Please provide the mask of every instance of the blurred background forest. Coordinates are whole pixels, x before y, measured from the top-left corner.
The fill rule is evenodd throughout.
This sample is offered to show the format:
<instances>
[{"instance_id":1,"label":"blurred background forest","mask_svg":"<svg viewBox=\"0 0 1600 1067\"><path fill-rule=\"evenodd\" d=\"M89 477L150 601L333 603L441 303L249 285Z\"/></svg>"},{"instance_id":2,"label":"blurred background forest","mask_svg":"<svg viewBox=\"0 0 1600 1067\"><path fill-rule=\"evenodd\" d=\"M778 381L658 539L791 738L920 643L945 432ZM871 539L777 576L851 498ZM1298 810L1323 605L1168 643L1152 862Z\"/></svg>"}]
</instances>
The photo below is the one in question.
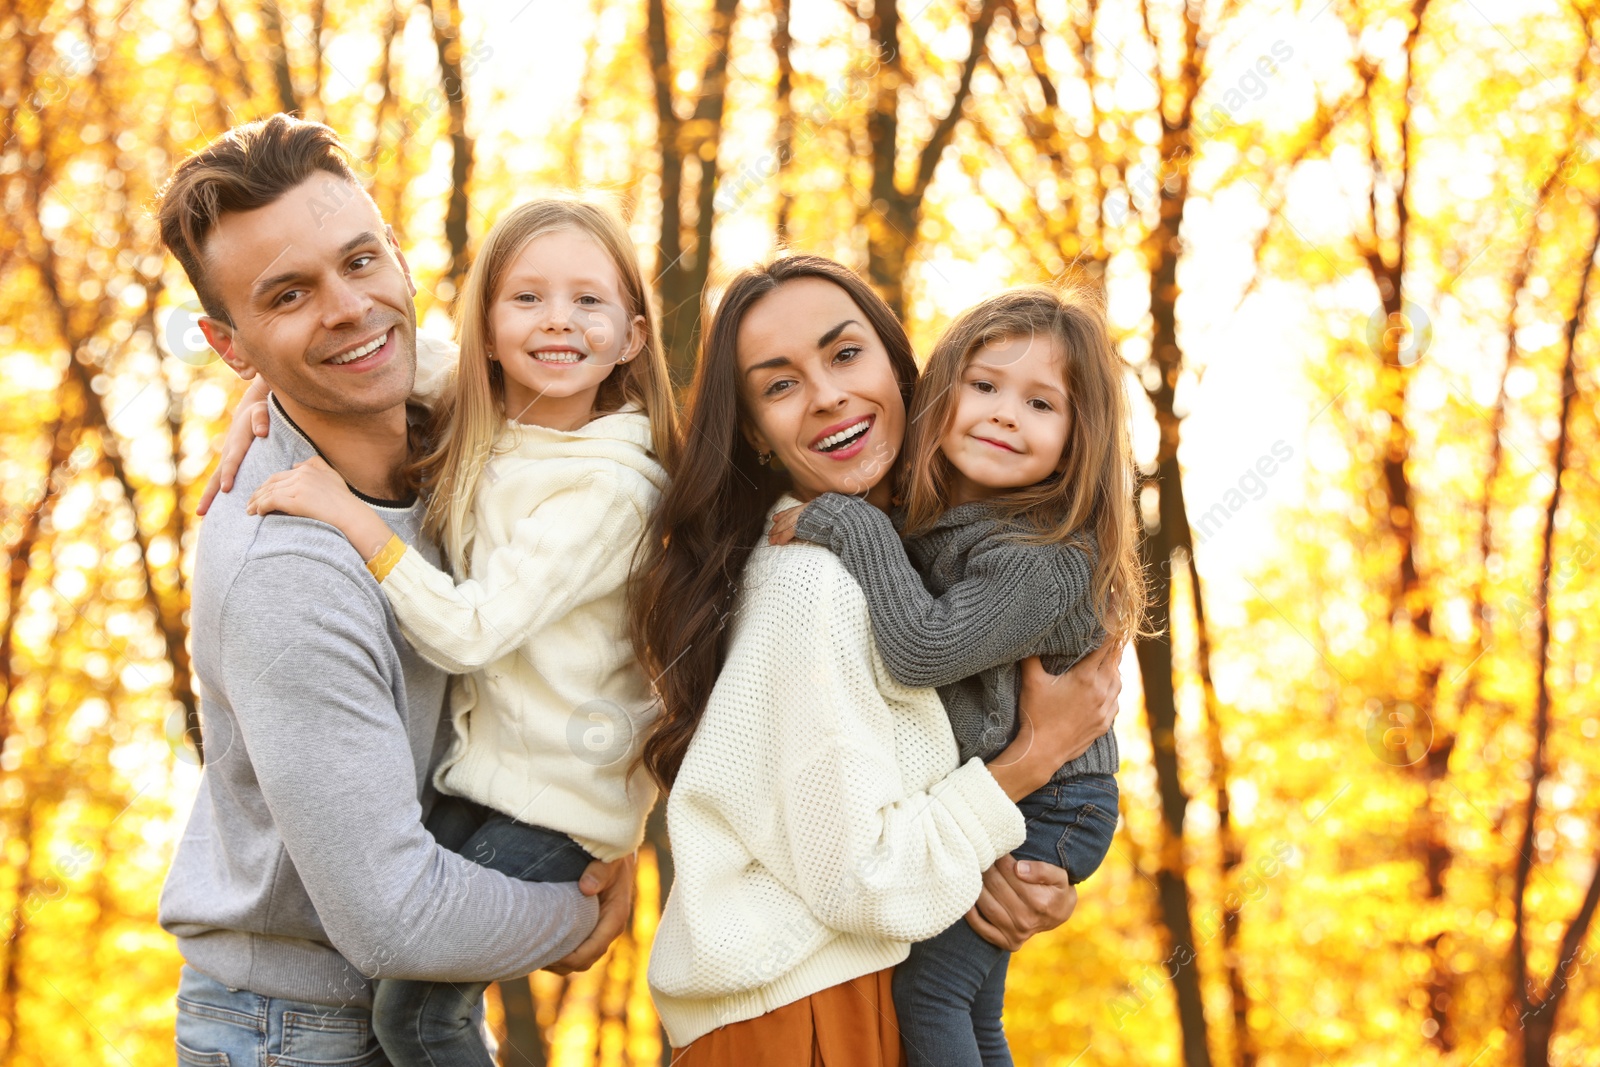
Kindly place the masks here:
<instances>
[{"instance_id":1,"label":"blurred background forest","mask_svg":"<svg viewBox=\"0 0 1600 1067\"><path fill-rule=\"evenodd\" d=\"M173 165L233 123L288 109L341 130L418 272L424 328L439 329L477 241L500 211L548 186L600 189L620 203L654 277L675 370L692 366L702 289L785 245L856 264L905 317L921 352L960 309L1003 285L1072 278L1104 289L1136 400L1146 551L1164 637L1128 653L1122 739L1124 807L1114 851L1065 927L1030 944L1012 965L1006 1019L1018 1064L1347 1065L1600 1064L1600 941L1593 932L1600 856L1600 485L1597 480L1600 6L1591 0L619 0L0 0L0 549L6 560L1 647L0 1063L169 1064L178 954L155 922L155 898L198 780L196 700L185 639L196 500L239 383L202 344L186 280L160 249L147 207ZM646 1064L662 1058L642 972L659 900L656 856L645 855L635 927L589 974L501 985L490 1002L508 1063Z\"/></svg>"}]
</instances>

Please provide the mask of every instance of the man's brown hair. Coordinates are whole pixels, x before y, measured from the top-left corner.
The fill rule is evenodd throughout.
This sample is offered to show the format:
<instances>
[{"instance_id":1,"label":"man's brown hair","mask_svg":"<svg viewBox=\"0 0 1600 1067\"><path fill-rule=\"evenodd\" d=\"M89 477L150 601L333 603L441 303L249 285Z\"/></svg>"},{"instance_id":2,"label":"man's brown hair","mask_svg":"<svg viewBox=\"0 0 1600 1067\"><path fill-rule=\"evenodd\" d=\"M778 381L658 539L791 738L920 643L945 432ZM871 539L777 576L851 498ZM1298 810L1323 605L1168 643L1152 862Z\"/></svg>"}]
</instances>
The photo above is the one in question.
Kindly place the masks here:
<instances>
[{"instance_id":1,"label":"man's brown hair","mask_svg":"<svg viewBox=\"0 0 1600 1067\"><path fill-rule=\"evenodd\" d=\"M217 291L209 283L203 255L205 243L221 215L264 208L320 171L359 186L359 181L349 163L349 152L329 126L278 113L262 120L234 127L180 164L159 194L157 213L163 242L183 267L206 314L231 325L232 321Z\"/></svg>"}]
</instances>

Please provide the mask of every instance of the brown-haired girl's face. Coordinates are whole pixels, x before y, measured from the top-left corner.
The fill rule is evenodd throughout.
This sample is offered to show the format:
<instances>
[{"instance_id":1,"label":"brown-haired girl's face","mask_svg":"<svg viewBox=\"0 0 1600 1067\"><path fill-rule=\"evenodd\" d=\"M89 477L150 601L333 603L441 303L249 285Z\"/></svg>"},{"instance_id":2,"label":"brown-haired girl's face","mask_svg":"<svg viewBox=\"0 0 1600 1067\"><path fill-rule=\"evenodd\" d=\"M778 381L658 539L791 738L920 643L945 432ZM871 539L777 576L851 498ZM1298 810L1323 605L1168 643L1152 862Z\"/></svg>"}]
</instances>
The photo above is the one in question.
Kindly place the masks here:
<instances>
[{"instance_id":1,"label":"brown-haired girl's face","mask_svg":"<svg viewBox=\"0 0 1600 1067\"><path fill-rule=\"evenodd\" d=\"M738 328L736 339L739 391L748 441L760 452L773 452L791 477L795 494L806 501L826 491L863 495L881 484L898 456L905 432L905 405L887 351L865 315L844 289L825 279L805 277L785 282L750 306Z\"/></svg>"},{"instance_id":2,"label":"brown-haired girl's face","mask_svg":"<svg viewBox=\"0 0 1600 1067\"><path fill-rule=\"evenodd\" d=\"M985 344L970 356L956 385L956 401L939 447L952 467L951 504L956 505L1037 484L1062 467L1071 421L1066 379L1066 355L1059 340L1048 334L998 338Z\"/></svg>"}]
</instances>

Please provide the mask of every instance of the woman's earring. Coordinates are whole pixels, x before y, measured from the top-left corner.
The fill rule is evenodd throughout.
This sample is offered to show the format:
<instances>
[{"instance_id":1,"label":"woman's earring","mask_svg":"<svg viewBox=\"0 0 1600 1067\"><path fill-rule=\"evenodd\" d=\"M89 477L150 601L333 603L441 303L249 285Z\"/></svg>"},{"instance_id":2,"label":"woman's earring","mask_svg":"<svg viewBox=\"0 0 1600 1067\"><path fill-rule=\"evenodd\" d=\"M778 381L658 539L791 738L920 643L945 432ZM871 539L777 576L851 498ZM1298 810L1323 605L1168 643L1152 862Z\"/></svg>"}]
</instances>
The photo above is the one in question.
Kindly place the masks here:
<instances>
[{"instance_id":1,"label":"woman's earring","mask_svg":"<svg viewBox=\"0 0 1600 1067\"><path fill-rule=\"evenodd\" d=\"M758 451L757 455L758 461L762 466L768 466L774 455L773 451Z\"/></svg>"}]
</instances>

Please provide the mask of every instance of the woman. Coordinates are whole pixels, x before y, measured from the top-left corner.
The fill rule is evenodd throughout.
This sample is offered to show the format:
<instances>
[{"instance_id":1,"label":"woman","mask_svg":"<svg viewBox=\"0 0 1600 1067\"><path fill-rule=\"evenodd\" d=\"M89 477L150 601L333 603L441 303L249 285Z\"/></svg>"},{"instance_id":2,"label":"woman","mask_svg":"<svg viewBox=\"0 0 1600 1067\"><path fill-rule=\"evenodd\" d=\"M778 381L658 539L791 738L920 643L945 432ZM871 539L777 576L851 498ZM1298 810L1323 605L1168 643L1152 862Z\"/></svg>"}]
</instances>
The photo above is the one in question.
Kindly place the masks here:
<instances>
[{"instance_id":1,"label":"woman","mask_svg":"<svg viewBox=\"0 0 1600 1067\"><path fill-rule=\"evenodd\" d=\"M691 394L684 460L657 513L658 530L636 586L635 633L663 703L662 717L645 747L644 764L666 790L676 878L651 954L650 984L680 1067L744 1063L893 1065L901 1061L888 978L912 942L933 936L965 913L978 933L1012 950L1029 934L1065 921L1075 900L1064 871L1036 863L1015 871L1005 855L1022 841L1023 823L1015 804L1109 727L1117 687L1114 649L1103 649L1056 685L1034 660L1025 674L1020 735L992 761L957 766L955 742L935 691L898 685L878 658L861 589L830 551L816 546L769 547L765 534L773 513L829 491L857 494L886 507L917 371L905 333L887 306L853 273L829 260L798 255L736 277L711 323Z\"/></svg>"}]
</instances>

